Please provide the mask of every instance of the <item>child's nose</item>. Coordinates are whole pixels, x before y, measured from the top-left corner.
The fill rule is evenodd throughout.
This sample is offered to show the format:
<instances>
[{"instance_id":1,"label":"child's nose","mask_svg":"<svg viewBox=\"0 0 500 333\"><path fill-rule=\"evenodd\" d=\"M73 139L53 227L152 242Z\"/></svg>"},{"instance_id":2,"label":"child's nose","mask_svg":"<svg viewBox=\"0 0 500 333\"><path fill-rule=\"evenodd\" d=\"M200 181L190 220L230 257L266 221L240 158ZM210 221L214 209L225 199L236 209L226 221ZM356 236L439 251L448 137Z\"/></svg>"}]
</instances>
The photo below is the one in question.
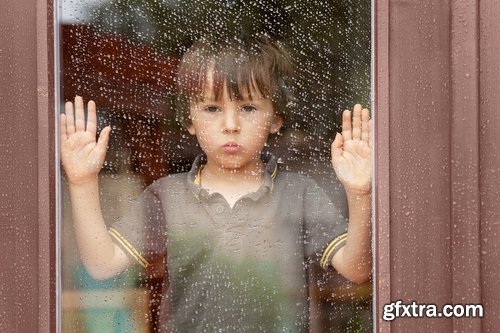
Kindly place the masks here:
<instances>
[{"instance_id":1,"label":"child's nose","mask_svg":"<svg viewBox=\"0 0 500 333\"><path fill-rule=\"evenodd\" d=\"M224 121L223 125L222 130L225 133L239 133L241 129L240 127L237 110L231 110L233 109L229 110L226 110L226 112L224 112Z\"/></svg>"}]
</instances>

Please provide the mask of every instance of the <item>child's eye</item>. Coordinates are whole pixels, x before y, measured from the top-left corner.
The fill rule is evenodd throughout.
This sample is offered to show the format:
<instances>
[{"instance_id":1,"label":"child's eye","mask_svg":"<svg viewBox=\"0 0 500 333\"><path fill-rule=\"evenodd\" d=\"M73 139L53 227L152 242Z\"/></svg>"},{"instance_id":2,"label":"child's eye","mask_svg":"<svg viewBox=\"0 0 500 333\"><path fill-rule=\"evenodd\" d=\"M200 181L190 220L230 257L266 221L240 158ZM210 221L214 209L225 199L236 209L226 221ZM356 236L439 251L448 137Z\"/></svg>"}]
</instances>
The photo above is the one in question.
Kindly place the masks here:
<instances>
[{"instance_id":1,"label":"child's eye","mask_svg":"<svg viewBox=\"0 0 500 333\"><path fill-rule=\"evenodd\" d=\"M255 106L251 105L244 105L240 107L241 110L247 113L253 112L257 110L257 108Z\"/></svg>"},{"instance_id":2,"label":"child's eye","mask_svg":"<svg viewBox=\"0 0 500 333\"><path fill-rule=\"evenodd\" d=\"M219 111L219 107L215 106L207 106L203 109L206 111L210 113L214 113Z\"/></svg>"}]
</instances>

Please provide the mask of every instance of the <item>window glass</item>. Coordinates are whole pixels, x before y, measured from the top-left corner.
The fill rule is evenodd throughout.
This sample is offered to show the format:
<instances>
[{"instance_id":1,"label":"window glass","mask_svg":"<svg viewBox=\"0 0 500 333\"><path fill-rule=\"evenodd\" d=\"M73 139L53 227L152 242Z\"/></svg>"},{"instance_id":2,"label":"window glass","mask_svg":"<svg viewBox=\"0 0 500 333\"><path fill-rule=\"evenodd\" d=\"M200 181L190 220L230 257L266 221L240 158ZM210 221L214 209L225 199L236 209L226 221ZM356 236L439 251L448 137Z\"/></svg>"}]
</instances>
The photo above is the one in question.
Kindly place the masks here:
<instances>
[{"instance_id":1,"label":"window glass","mask_svg":"<svg viewBox=\"0 0 500 333\"><path fill-rule=\"evenodd\" d=\"M93 99L97 107L97 134L111 130L105 160L98 176L98 190L84 192L82 184L73 185L63 160L61 235L62 332L121 332L208 331L367 332L371 331L371 283L351 283L331 267L323 269L320 265L330 240L336 239L349 216L346 192L331 166L331 145L337 131L341 132L342 112L357 103L370 106L370 3L365 1L254 1L96 0L76 1L59 0L61 114L66 112L65 127L69 121L66 103L81 95L85 106L84 123L93 121L86 103ZM103 258L108 252L98 250L87 256L78 247L83 241L102 246L99 236L85 238L78 233L96 221L84 219L95 207L85 202L97 197L112 241L132 264L123 272L104 280L83 265L88 256ZM262 149L263 170L251 173L237 188L222 185L220 178L210 178L208 163L230 163L246 149L238 139L246 133L248 144ZM278 63L268 67L245 60L247 49L267 43L278 49ZM212 83L212 91L220 83L220 99L207 93L195 100L187 98L201 77ZM201 48L179 78L186 54L201 40ZM190 179L188 173L200 153L207 166ZM253 78L245 79L245 72L230 72L240 62L253 68ZM270 110L265 101L271 101L271 117L259 125L256 113ZM219 124L218 131L232 136L216 148L219 133L213 134L213 124ZM291 70L271 75L281 62L289 62ZM325 212L331 213L332 229L322 230ZM227 162L217 160L219 148L234 159ZM278 79L266 85L265 78L275 75ZM271 68L271 72L257 73L255 68ZM255 59L261 59L266 52L256 51ZM226 54L216 62L211 58L221 53ZM220 79L211 82L206 73ZM76 218L75 209L86 213ZM86 220L76 226L74 219Z\"/></svg>"}]
</instances>

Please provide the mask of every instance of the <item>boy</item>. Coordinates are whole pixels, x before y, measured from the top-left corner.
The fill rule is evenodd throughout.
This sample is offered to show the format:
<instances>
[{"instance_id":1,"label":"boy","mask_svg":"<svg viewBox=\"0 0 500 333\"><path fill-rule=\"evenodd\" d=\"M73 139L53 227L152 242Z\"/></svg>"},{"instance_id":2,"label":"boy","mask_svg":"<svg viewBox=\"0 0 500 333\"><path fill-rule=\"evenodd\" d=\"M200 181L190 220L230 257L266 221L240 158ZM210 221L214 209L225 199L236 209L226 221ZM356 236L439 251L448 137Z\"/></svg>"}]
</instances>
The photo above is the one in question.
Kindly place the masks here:
<instances>
[{"instance_id":1,"label":"boy","mask_svg":"<svg viewBox=\"0 0 500 333\"><path fill-rule=\"evenodd\" d=\"M355 282L367 281L371 270L370 244L371 142L368 110L356 105L353 112L345 111L343 115L342 134L337 134L332 144L332 164L347 193L349 208L349 224L347 232L334 205L315 182L306 177L277 171L275 156L262 153L267 137L280 129L287 103L290 99L289 79L292 71L287 54L280 45L265 38L249 38L223 42L203 39L193 45L182 59L177 80L179 91L180 119L190 134L196 137L205 155L197 157L190 172L163 177L147 188L123 219L106 228L99 205L97 177L103 163L111 127L104 127L96 143L96 106L91 100L88 104L88 118L85 124L83 100L75 97L75 113L71 102L66 103L65 114L61 115L61 153L63 165L68 178L76 236L83 263L91 275L99 279L111 278L124 270L135 260L146 268L151 258L164 257L169 279L169 289L165 290L161 309L162 329L169 332L305 332L308 326L307 264L317 260L324 269L331 265L342 275Z\"/></svg>"}]
</instances>

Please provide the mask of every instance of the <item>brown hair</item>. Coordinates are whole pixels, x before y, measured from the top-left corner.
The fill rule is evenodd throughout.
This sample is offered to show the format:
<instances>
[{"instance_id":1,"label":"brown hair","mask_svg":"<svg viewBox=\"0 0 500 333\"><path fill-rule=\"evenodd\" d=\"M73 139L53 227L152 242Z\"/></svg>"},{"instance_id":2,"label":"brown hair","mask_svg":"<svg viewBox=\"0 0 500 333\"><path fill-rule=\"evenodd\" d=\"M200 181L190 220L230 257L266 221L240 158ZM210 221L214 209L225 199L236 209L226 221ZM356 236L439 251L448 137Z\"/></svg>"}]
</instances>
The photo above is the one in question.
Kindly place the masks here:
<instances>
[{"instance_id":1,"label":"brown hair","mask_svg":"<svg viewBox=\"0 0 500 333\"><path fill-rule=\"evenodd\" d=\"M183 125L190 124L189 108L190 103L202 100L207 86L207 72L210 68L213 72L213 87L216 100L221 98L226 85L232 99L240 99L246 96L252 98L251 91L257 91L265 98L271 99L275 113L285 118L289 104L293 99L291 91L291 77L294 70L290 56L281 43L272 41L264 36L259 38L237 38L230 40L226 39L222 41L214 39L203 38L194 43L192 47L187 51L180 62L177 78L178 95L177 104L177 118Z\"/></svg>"}]
</instances>

